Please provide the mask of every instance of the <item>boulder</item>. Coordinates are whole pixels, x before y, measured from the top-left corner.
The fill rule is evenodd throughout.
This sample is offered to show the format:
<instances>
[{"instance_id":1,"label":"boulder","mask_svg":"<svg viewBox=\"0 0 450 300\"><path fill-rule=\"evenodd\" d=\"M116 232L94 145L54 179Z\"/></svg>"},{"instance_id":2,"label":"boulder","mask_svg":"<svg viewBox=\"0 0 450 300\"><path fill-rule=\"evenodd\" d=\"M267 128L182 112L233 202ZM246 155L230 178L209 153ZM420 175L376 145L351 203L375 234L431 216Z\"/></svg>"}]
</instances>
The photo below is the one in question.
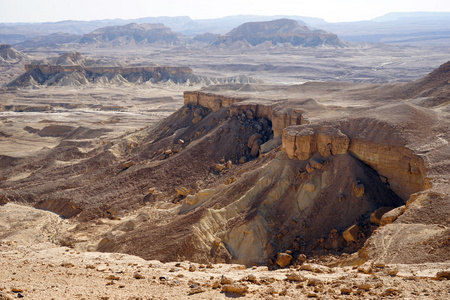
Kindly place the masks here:
<instances>
[{"instance_id":1,"label":"boulder","mask_svg":"<svg viewBox=\"0 0 450 300\"><path fill-rule=\"evenodd\" d=\"M252 149L254 142L259 139L261 139L264 137L260 134L258 133L254 133L256 134L251 135L249 139L247 144L248 148Z\"/></svg>"},{"instance_id":2,"label":"boulder","mask_svg":"<svg viewBox=\"0 0 450 300\"><path fill-rule=\"evenodd\" d=\"M222 276L221 280L221 284L223 285L232 284L234 283L234 280L225 276Z\"/></svg>"},{"instance_id":3,"label":"boulder","mask_svg":"<svg viewBox=\"0 0 450 300\"><path fill-rule=\"evenodd\" d=\"M195 191L190 188L182 187L177 187L179 188L175 188L175 189L177 193L177 197L182 198L183 198L190 194L193 194Z\"/></svg>"},{"instance_id":4,"label":"boulder","mask_svg":"<svg viewBox=\"0 0 450 300\"><path fill-rule=\"evenodd\" d=\"M262 141L261 139L257 139L253 144L253 145L251 149L250 155L253 157L259 156L258 155L258 154L260 150L260 145L264 143Z\"/></svg>"},{"instance_id":5,"label":"boulder","mask_svg":"<svg viewBox=\"0 0 450 300\"><path fill-rule=\"evenodd\" d=\"M401 215L405 212L406 208L406 206L404 205L399 207L398 207L389 211L382 215L381 219L380 220L380 226L383 226L392 223Z\"/></svg>"},{"instance_id":6,"label":"boulder","mask_svg":"<svg viewBox=\"0 0 450 300\"><path fill-rule=\"evenodd\" d=\"M135 163L135 162L131 160L129 161L128 161L124 163L123 163L122 167L125 169L126 169L134 165Z\"/></svg>"},{"instance_id":7,"label":"boulder","mask_svg":"<svg viewBox=\"0 0 450 300\"><path fill-rule=\"evenodd\" d=\"M191 264L189 267L189 271L191 272L195 272L197 269L197 267L196 266Z\"/></svg>"},{"instance_id":8,"label":"boulder","mask_svg":"<svg viewBox=\"0 0 450 300\"><path fill-rule=\"evenodd\" d=\"M172 149L173 152L176 153L180 152L183 148L182 147L180 144L175 144Z\"/></svg>"},{"instance_id":9,"label":"boulder","mask_svg":"<svg viewBox=\"0 0 450 300\"><path fill-rule=\"evenodd\" d=\"M309 161L309 165L315 169L323 169L324 167L323 163L319 161L316 159L311 158Z\"/></svg>"},{"instance_id":10,"label":"boulder","mask_svg":"<svg viewBox=\"0 0 450 300\"><path fill-rule=\"evenodd\" d=\"M219 171L219 172L224 170L225 168L226 170L226 166L223 164L217 164L213 167L218 171Z\"/></svg>"},{"instance_id":11,"label":"boulder","mask_svg":"<svg viewBox=\"0 0 450 300\"><path fill-rule=\"evenodd\" d=\"M145 276L138 272L135 272L133 276L135 279L145 279Z\"/></svg>"},{"instance_id":12,"label":"boulder","mask_svg":"<svg viewBox=\"0 0 450 300\"><path fill-rule=\"evenodd\" d=\"M276 261L276 264L283 268L287 266L291 263L292 259L293 259L291 255L286 253L278 253Z\"/></svg>"},{"instance_id":13,"label":"boulder","mask_svg":"<svg viewBox=\"0 0 450 300\"><path fill-rule=\"evenodd\" d=\"M223 285L221 291L224 292L234 293L242 295L245 295L248 289L248 287L247 285L234 283L235 284L227 284Z\"/></svg>"},{"instance_id":14,"label":"boulder","mask_svg":"<svg viewBox=\"0 0 450 300\"><path fill-rule=\"evenodd\" d=\"M118 230L124 232L129 232L134 230L136 226L136 223L134 221L130 220L126 221L117 226L116 230Z\"/></svg>"},{"instance_id":15,"label":"boulder","mask_svg":"<svg viewBox=\"0 0 450 300\"><path fill-rule=\"evenodd\" d=\"M305 262L307 258L305 254L299 254L297 258L298 261L302 263L303 263Z\"/></svg>"},{"instance_id":16,"label":"boulder","mask_svg":"<svg viewBox=\"0 0 450 300\"><path fill-rule=\"evenodd\" d=\"M359 198L363 196L365 192L365 188L364 185L359 181L357 181L353 183L353 192L355 196L355 197Z\"/></svg>"},{"instance_id":17,"label":"boulder","mask_svg":"<svg viewBox=\"0 0 450 300\"><path fill-rule=\"evenodd\" d=\"M266 143L265 143L260 146L260 153L264 154L265 153L269 152L274 149L280 146L281 144L281 138L279 137L268 140Z\"/></svg>"},{"instance_id":18,"label":"boulder","mask_svg":"<svg viewBox=\"0 0 450 300\"><path fill-rule=\"evenodd\" d=\"M193 294L201 293L206 291L207 290L200 286L196 286L192 287L189 291L188 294L192 295Z\"/></svg>"},{"instance_id":19,"label":"boulder","mask_svg":"<svg viewBox=\"0 0 450 300\"><path fill-rule=\"evenodd\" d=\"M436 280L444 280L442 279L450 280L450 270L446 270L448 271L441 271L437 272L436 276L435 277Z\"/></svg>"},{"instance_id":20,"label":"boulder","mask_svg":"<svg viewBox=\"0 0 450 300\"><path fill-rule=\"evenodd\" d=\"M245 113L245 114L248 119L252 120L254 119L255 115L253 111L254 110L248 109L247 109Z\"/></svg>"},{"instance_id":21,"label":"boulder","mask_svg":"<svg viewBox=\"0 0 450 300\"><path fill-rule=\"evenodd\" d=\"M306 170L308 174L312 173L315 169L308 163L307 163L305 167Z\"/></svg>"},{"instance_id":22,"label":"boulder","mask_svg":"<svg viewBox=\"0 0 450 300\"><path fill-rule=\"evenodd\" d=\"M197 108L195 109L193 114L194 116L194 118L199 116L203 116L204 115L204 111L203 109L199 107L200 108Z\"/></svg>"},{"instance_id":23,"label":"boulder","mask_svg":"<svg viewBox=\"0 0 450 300\"><path fill-rule=\"evenodd\" d=\"M353 225L343 232L343 238L348 242L354 242L358 239L358 235L360 231L359 226L357 225Z\"/></svg>"},{"instance_id":24,"label":"boulder","mask_svg":"<svg viewBox=\"0 0 450 300\"><path fill-rule=\"evenodd\" d=\"M192 121L193 124L196 124L202 120L202 116L196 116L198 117L194 117Z\"/></svg>"},{"instance_id":25,"label":"boulder","mask_svg":"<svg viewBox=\"0 0 450 300\"><path fill-rule=\"evenodd\" d=\"M316 187L313 182L309 181L310 182L306 182L303 186L302 188L307 191L310 192L314 192L316 189Z\"/></svg>"},{"instance_id":26,"label":"boulder","mask_svg":"<svg viewBox=\"0 0 450 300\"><path fill-rule=\"evenodd\" d=\"M394 209L393 207L381 207L373 212L370 216L370 221L371 223L376 225L380 225L380 221L384 214Z\"/></svg>"},{"instance_id":27,"label":"boulder","mask_svg":"<svg viewBox=\"0 0 450 300\"><path fill-rule=\"evenodd\" d=\"M306 278L303 276L297 273L291 272L293 273L290 273L286 274L286 279L291 281L295 281L302 282L306 281Z\"/></svg>"},{"instance_id":28,"label":"boulder","mask_svg":"<svg viewBox=\"0 0 450 300\"><path fill-rule=\"evenodd\" d=\"M226 168L231 168L233 166L233 162L230 160L229 159L226 163Z\"/></svg>"}]
</instances>

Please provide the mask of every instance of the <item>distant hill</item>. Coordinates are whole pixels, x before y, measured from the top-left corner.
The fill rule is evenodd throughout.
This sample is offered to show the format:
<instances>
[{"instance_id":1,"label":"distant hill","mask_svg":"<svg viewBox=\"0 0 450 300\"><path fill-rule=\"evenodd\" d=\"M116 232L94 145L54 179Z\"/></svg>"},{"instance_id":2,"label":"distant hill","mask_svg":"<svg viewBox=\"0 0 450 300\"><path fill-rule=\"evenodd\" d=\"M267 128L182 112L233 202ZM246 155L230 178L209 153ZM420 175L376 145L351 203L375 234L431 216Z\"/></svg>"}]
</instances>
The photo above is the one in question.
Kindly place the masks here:
<instances>
[{"instance_id":1,"label":"distant hill","mask_svg":"<svg viewBox=\"0 0 450 300\"><path fill-rule=\"evenodd\" d=\"M0 44L0 63L16 63L27 57L27 55L13 48L11 45L7 44Z\"/></svg>"},{"instance_id":2,"label":"distant hill","mask_svg":"<svg viewBox=\"0 0 450 300\"><path fill-rule=\"evenodd\" d=\"M211 19L205 19L191 20L191 22L187 22L181 27L163 22L166 25L176 31L186 35L198 35L206 33L220 34L224 34L245 23L252 22L263 22L286 18L296 20L300 25L307 26L320 27L320 24L326 23L323 19L303 16L288 16L282 15L268 16L246 15L237 15L235 16L229 16L221 18Z\"/></svg>"},{"instance_id":3,"label":"distant hill","mask_svg":"<svg viewBox=\"0 0 450 300\"><path fill-rule=\"evenodd\" d=\"M48 35L41 36L35 37L19 43L15 44L15 48L22 49L30 48L35 49L41 47L56 47L60 45L67 44L75 42L80 39L83 35L77 35L64 33L58 32L60 33L55 33Z\"/></svg>"},{"instance_id":4,"label":"distant hill","mask_svg":"<svg viewBox=\"0 0 450 300\"><path fill-rule=\"evenodd\" d=\"M33 63L25 65L25 72L5 85L9 88L38 88L50 86L80 86L93 84L96 85L108 85L153 84L161 83L189 85L197 84L198 85L224 84L237 83L243 84L252 83L261 83L262 81L243 75L239 75L227 77L213 77L194 74L190 68L186 67L158 66L159 65L145 66L122 66L100 65L92 64L93 61L85 58L80 52L70 51L63 54L50 63Z\"/></svg>"},{"instance_id":5,"label":"distant hill","mask_svg":"<svg viewBox=\"0 0 450 300\"><path fill-rule=\"evenodd\" d=\"M169 28L162 24L153 24L143 23L141 24L131 23L123 26L110 26L98 29L88 34L83 35L81 39L77 42L82 44L93 43L104 43L125 44L136 43L134 44L147 43L149 44L157 42L168 44L178 44L182 43L182 35L174 32Z\"/></svg>"},{"instance_id":6,"label":"distant hill","mask_svg":"<svg viewBox=\"0 0 450 300\"><path fill-rule=\"evenodd\" d=\"M412 82L408 83L404 86L398 89L399 97L406 99L413 98L423 98L425 97L432 98L432 102L430 99L427 99L427 105L430 106L431 104L436 105L436 103L441 104L450 102L450 60L440 66L436 69L424 77Z\"/></svg>"},{"instance_id":7,"label":"distant hill","mask_svg":"<svg viewBox=\"0 0 450 300\"><path fill-rule=\"evenodd\" d=\"M243 44L247 44L254 46L268 42L273 45L286 43L295 46L313 47L322 46L344 47L345 45L335 34L329 33L322 30L310 30L305 26L301 26L297 21L289 19L280 19L276 20L263 22L251 22L242 24L225 35L219 36L213 44L214 46L225 45L230 46L236 43Z\"/></svg>"},{"instance_id":8,"label":"distant hill","mask_svg":"<svg viewBox=\"0 0 450 300\"><path fill-rule=\"evenodd\" d=\"M404 44L424 46L437 45L450 46L450 12L419 12L415 13L390 13L383 16L366 21L355 22L329 23L321 24L321 28L338 34L341 39L350 42L363 42L386 43Z\"/></svg>"},{"instance_id":9,"label":"distant hill","mask_svg":"<svg viewBox=\"0 0 450 300\"><path fill-rule=\"evenodd\" d=\"M155 43L171 45L175 45L183 43L183 35L174 32L169 28L161 24L149 24L145 23L141 24L132 23L121 26L109 26L97 29L89 33L81 35L75 35L59 33L33 38L21 43L15 44L18 49L28 48L49 47L55 47L66 44L79 45L86 45L117 46L141 44L150 44Z\"/></svg>"},{"instance_id":10,"label":"distant hill","mask_svg":"<svg viewBox=\"0 0 450 300\"><path fill-rule=\"evenodd\" d=\"M69 20L57 22L33 23L0 23L0 43L16 44L25 41L29 39L56 33L63 33L71 35L81 35L89 33L99 28L110 26L120 26L132 23L161 23L175 31L185 35L195 36L209 32L215 34L223 34L244 23L249 22L266 21L283 18L288 18L296 20L301 24L315 26L326 23L323 19L299 16L266 16L244 15L239 15L213 19L202 19L194 20L187 16L167 17L148 17L136 19L113 19L86 21Z\"/></svg>"}]
</instances>

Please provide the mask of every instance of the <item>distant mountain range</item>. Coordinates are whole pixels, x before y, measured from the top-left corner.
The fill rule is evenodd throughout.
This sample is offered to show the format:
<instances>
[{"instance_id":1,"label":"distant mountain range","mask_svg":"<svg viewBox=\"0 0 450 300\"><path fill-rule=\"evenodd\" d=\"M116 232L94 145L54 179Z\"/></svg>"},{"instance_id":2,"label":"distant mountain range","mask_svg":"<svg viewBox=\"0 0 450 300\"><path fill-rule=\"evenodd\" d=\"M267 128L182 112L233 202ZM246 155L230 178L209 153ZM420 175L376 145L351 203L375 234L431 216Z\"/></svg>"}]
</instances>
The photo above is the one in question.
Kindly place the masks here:
<instances>
[{"instance_id":1,"label":"distant mountain range","mask_svg":"<svg viewBox=\"0 0 450 300\"><path fill-rule=\"evenodd\" d=\"M319 25L323 29L335 33L344 40L350 42L370 42L389 43L419 45L437 45L450 46L450 12L426 12L404 13L401 12L397 13L390 13L369 21L334 23L327 23Z\"/></svg>"},{"instance_id":2,"label":"distant mountain range","mask_svg":"<svg viewBox=\"0 0 450 300\"><path fill-rule=\"evenodd\" d=\"M89 33L81 35L61 33L56 33L49 35L41 36L29 39L14 46L21 49L28 48L51 47L56 47L60 45L70 44L75 45L87 45L118 46L134 44L140 45L158 43L168 45L177 45L183 43L183 35L175 32L162 24L149 24L145 23L141 24L132 23L130 24L115 26L109 26L97 29Z\"/></svg>"},{"instance_id":3,"label":"distant mountain range","mask_svg":"<svg viewBox=\"0 0 450 300\"><path fill-rule=\"evenodd\" d=\"M169 28L162 24L134 23L124 25L103 27L82 35L59 33L32 38L14 45L19 49L36 49L42 47L51 47L55 48L63 46L72 47L92 46L107 47L137 45L152 45L173 46L191 44L206 46L233 47L253 47L264 43L267 48L279 44L290 46L317 47L321 46L342 47L346 45L334 34L328 33L322 30L310 30L305 26L301 26L297 21L289 19L278 19L280 20L244 23L224 35L204 34L193 38L173 31Z\"/></svg>"},{"instance_id":4,"label":"distant mountain range","mask_svg":"<svg viewBox=\"0 0 450 300\"><path fill-rule=\"evenodd\" d=\"M368 21L335 23L328 23L322 19L299 16L266 16L240 15L214 19L194 20L186 16L176 17L153 17L128 20L117 19L88 21L67 21L43 23L0 23L0 43L17 44L33 38L51 35L58 40L65 39L74 39L93 32L99 28L114 26L121 26L132 23L140 24L145 23L153 24L157 23L162 24L171 29L174 33L192 37L198 36L198 39L212 41L211 36L222 35L245 23L252 22L263 22L286 18L297 21L302 26L308 26L311 30L321 29L338 35L342 40L352 42L369 42L427 44L435 44L450 43L450 13L419 12L415 13L403 13L391 13Z\"/></svg>"}]
</instances>

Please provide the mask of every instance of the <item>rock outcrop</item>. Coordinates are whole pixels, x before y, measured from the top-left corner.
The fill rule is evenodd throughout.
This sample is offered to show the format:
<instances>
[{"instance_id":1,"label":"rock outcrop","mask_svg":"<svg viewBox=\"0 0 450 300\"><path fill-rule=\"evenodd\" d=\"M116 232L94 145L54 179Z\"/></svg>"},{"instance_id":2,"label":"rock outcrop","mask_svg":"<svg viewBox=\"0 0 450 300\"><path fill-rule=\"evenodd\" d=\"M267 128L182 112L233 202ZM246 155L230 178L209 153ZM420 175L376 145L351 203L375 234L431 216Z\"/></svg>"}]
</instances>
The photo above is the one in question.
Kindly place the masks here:
<instances>
[{"instance_id":1,"label":"rock outcrop","mask_svg":"<svg viewBox=\"0 0 450 300\"><path fill-rule=\"evenodd\" d=\"M279 137L282 135L283 129L291 125L298 125L306 123L302 115L302 111L293 109L289 110L284 109L270 103L265 104L251 101L246 101L246 98L225 96L217 94L196 91L192 92L184 92L184 104L199 105L207 108L216 111L222 107L229 108L231 116L251 116L250 119L261 118L267 119L271 124L271 128L275 137Z\"/></svg>"},{"instance_id":2,"label":"rock outcrop","mask_svg":"<svg viewBox=\"0 0 450 300\"><path fill-rule=\"evenodd\" d=\"M321 127L305 125L301 126L290 126L285 128L283 132L283 147L290 158L296 158L300 160L306 160L313 156L317 152L325 158L331 155L346 154L349 147L350 141L349 137L342 133L339 128L327 126L328 127Z\"/></svg>"},{"instance_id":3,"label":"rock outcrop","mask_svg":"<svg viewBox=\"0 0 450 300\"><path fill-rule=\"evenodd\" d=\"M56 62L56 65L75 65L84 66L85 60L86 60L84 56L79 52L73 51L62 54L60 57L59 56Z\"/></svg>"}]
</instances>

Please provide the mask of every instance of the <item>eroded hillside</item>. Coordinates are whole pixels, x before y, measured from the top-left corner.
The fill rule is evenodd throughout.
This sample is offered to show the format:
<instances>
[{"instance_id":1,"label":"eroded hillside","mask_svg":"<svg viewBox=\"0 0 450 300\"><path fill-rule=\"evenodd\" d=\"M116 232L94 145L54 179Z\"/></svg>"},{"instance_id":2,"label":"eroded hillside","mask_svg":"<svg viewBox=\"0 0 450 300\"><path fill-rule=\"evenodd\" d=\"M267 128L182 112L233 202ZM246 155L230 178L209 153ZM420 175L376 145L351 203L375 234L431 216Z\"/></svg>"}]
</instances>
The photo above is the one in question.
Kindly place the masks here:
<instances>
[{"instance_id":1,"label":"eroded hillside","mask_svg":"<svg viewBox=\"0 0 450 300\"><path fill-rule=\"evenodd\" d=\"M22 88L35 88L56 86L59 87L73 87L91 85L117 85L121 86L135 84L182 84L187 86L234 83L256 83L262 81L243 75L239 75L227 77L212 77L193 74L192 69L187 67L149 65L139 66L122 66L100 65L94 61L88 60L79 52L72 51L63 54L57 58L55 63L43 63L26 64L24 73L7 84L6 86L13 89Z\"/></svg>"},{"instance_id":2,"label":"eroded hillside","mask_svg":"<svg viewBox=\"0 0 450 300\"><path fill-rule=\"evenodd\" d=\"M213 86L198 92L185 92L183 107L157 125L105 142L78 140L66 135L55 148L41 150L36 157L17 158L5 155L1 157L1 202L23 203L55 212L72 220L74 226L64 234L58 236L59 243L81 250L94 250L134 254L144 258L174 261L261 263L276 267L301 262L303 256L359 252L352 260L359 263L367 260L399 263L448 261L448 227L449 122L448 102L420 106L427 96L410 88L416 85L359 85L339 83L308 83L301 85L231 85ZM441 97L448 97L447 85L439 83L433 90ZM447 67L441 66L441 76L448 78Z\"/></svg>"}]
</instances>

